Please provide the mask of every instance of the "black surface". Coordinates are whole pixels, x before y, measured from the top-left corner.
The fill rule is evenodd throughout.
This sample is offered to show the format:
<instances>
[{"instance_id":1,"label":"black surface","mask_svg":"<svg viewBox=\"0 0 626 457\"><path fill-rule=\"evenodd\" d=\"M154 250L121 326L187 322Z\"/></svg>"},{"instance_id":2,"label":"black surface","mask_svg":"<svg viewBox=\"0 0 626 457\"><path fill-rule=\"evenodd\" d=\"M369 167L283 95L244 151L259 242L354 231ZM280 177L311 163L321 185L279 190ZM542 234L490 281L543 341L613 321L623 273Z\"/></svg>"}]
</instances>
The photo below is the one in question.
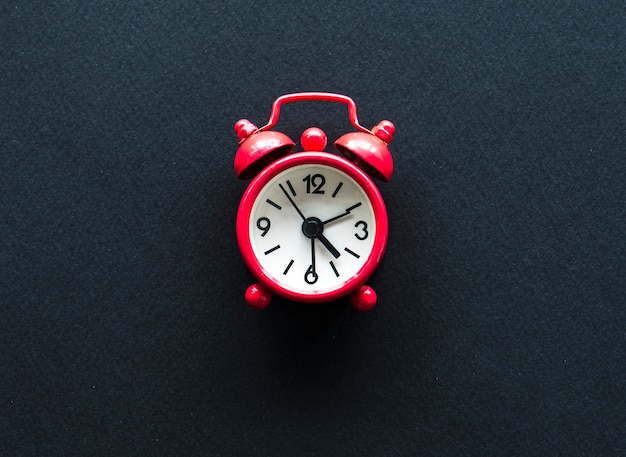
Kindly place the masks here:
<instances>
[{"instance_id":1,"label":"black surface","mask_svg":"<svg viewBox=\"0 0 626 457\"><path fill-rule=\"evenodd\" d=\"M138 455L189 456L224 455L515 455L618 456L626 450L626 245L624 232L626 199L626 11L622 2L549 2L545 7L526 2L356 2L348 6L293 2L268 4L145 0L133 2L6 2L0 8L0 236L0 456ZM238 253L233 229L237 206L246 184L236 180L232 165L237 142L231 126L243 116L263 125L277 96L306 89L344 93L356 100L363 125L390 118L398 128L392 147L396 169L390 184L380 185L391 219L388 253L371 283L378 292L379 305L367 315L353 311L345 301L321 306L296 305L277 298L263 313L246 308L242 294L252 280ZM295 138L311 124L325 129L331 141L350 129L344 105L313 103L285 106L277 129Z\"/></svg>"}]
</instances>

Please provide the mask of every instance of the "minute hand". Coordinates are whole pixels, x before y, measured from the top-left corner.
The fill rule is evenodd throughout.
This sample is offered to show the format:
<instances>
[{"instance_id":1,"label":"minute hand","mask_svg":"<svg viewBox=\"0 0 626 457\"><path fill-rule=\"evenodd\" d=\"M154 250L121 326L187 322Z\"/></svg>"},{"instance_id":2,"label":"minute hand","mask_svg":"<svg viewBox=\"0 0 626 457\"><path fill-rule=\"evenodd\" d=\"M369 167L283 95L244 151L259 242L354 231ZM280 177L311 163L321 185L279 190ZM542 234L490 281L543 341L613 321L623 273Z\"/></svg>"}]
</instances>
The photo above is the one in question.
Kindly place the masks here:
<instances>
[{"instance_id":1,"label":"minute hand","mask_svg":"<svg viewBox=\"0 0 626 457\"><path fill-rule=\"evenodd\" d=\"M303 220L305 220L306 219L304 215L298 207L294 201L289 195L285 188L284 188L282 184L278 184L281 190L295 209Z\"/></svg>"},{"instance_id":2,"label":"minute hand","mask_svg":"<svg viewBox=\"0 0 626 457\"><path fill-rule=\"evenodd\" d=\"M323 225L325 225L336 220L346 216L350 214L352 210L362 205L362 204L363 203L359 202L354 205L346 209L344 213L340 214L325 221L323 221Z\"/></svg>"}]
</instances>

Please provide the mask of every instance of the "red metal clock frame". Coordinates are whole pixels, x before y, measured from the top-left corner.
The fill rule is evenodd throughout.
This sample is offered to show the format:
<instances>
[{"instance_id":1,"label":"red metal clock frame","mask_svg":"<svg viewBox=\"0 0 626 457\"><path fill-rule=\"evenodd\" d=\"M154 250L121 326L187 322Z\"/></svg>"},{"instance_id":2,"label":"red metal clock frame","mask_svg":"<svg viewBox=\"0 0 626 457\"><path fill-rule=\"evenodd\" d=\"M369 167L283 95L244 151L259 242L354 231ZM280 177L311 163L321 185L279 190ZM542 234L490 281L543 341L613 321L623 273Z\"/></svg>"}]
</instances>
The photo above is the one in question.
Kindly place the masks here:
<instances>
[{"instance_id":1,"label":"red metal clock frame","mask_svg":"<svg viewBox=\"0 0 626 457\"><path fill-rule=\"evenodd\" d=\"M247 188L240 203L236 223L236 230L239 247L246 264L258 281L271 292L291 300L309 303L327 302L341 298L355 291L365 283L375 271L385 252L388 235L388 218L386 208L382 197L376 185L368 175L354 164L339 156L325 152L313 152L307 151L286 156L272 163L253 179ZM255 201L260 192L276 175L292 167L307 164L326 165L337 169L345 173L356 181L363 189L372 205L376 227L376 231L372 249L366 261L357 273L346 281L337 289L322 293L308 294L292 291L275 282L263 268L254 253L250 239L249 227L251 212Z\"/></svg>"}]
</instances>

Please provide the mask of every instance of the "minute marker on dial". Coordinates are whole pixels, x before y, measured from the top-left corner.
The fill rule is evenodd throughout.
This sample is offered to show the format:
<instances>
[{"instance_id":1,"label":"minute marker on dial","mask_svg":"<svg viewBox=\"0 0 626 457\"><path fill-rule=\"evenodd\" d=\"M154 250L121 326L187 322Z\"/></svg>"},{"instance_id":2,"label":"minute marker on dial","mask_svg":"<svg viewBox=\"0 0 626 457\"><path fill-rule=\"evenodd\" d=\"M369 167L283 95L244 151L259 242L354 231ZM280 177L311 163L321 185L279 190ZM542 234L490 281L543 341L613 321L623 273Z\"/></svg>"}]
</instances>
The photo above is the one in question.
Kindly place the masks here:
<instances>
[{"instance_id":1,"label":"minute marker on dial","mask_svg":"<svg viewBox=\"0 0 626 457\"><path fill-rule=\"evenodd\" d=\"M279 249L280 249L281 246L279 245L277 245L273 247L264 252L264 255L267 255Z\"/></svg>"},{"instance_id":2,"label":"minute marker on dial","mask_svg":"<svg viewBox=\"0 0 626 457\"><path fill-rule=\"evenodd\" d=\"M282 209L282 207L270 199L266 199L266 202L277 209L280 210Z\"/></svg>"},{"instance_id":3,"label":"minute marker on dial","mask_svg":"<svg viewBox=\"0 0 626 457\"><path fill-rule=\"evenodd\" d=\"M291 183L290 180L287 180L286 183L290 190L292 195L295 197L297 195L296 192Z\"/></svg>"},{"instance_id":4,"label":"minute marker on dial","mask_svg":"<svg viewBox=\"0 0 626 457\"><path fill-rule=\"evenodd\" d=\"M289 263L283 272L283 275L287 275L287 274L294 263L294 261L292 258Z\"/></svg>"},{"instance_id":5,"label":"minute marker on dial","mask_svg":"<svg viewBox=\"0 0 626 457\"><path fill-rule=\"evenodd\" d=\"M358 259L359 257L360 259L360 255L353 251L347 247L345 247L344 250L346 252Z\"/></svg>"},{"instance_id":6,"label":"minute marker on dial","mask_svg":"<svg viewBox=\"0 0 626 457\"><path fill-rule=\"evenodd\" d=\"M339 182L339 183L334 191L332 195L332 198L335 198L339 191L343 185L343 182Z\"/></svg>"},{"instance_id":7,"label":"minute marker on dial","mask_svg":"<svg viewBox=\"0 0 626 457\"><path fill-rule=\"evenodd\" d=\"M336 267L333 262L334 261L330 261L329 263L336 277L339 277L340 275Z\"/></svg>"}]
</instances>

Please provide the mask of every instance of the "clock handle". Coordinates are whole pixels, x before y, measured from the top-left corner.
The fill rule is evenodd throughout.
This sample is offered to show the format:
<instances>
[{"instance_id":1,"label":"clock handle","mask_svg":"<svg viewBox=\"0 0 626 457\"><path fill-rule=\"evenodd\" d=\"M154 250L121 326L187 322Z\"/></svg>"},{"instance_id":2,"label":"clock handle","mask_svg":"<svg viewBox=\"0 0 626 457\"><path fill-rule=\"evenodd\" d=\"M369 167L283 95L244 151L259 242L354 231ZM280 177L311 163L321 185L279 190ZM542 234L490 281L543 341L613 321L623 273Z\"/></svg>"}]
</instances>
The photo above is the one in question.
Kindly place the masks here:
<instances>
[{"instance_id":1,"label":"clock handle","mask_svg":"<svg viewBox=\"0 0 626 457\"><path fill-rule=\"evenodd\" d=\"M281 106L286 103L305 101L324 101L342 103L348 105L348 113L351 124L358 130L368 133L372 133L372 131L360 125L358 121L356 103L349 97L341 94L322 92L302 92L282 95L273 102L270 118L267 124L259 129L261 131L272 128L277 122L279 118Z\"/></svg>"}]
</instances>

